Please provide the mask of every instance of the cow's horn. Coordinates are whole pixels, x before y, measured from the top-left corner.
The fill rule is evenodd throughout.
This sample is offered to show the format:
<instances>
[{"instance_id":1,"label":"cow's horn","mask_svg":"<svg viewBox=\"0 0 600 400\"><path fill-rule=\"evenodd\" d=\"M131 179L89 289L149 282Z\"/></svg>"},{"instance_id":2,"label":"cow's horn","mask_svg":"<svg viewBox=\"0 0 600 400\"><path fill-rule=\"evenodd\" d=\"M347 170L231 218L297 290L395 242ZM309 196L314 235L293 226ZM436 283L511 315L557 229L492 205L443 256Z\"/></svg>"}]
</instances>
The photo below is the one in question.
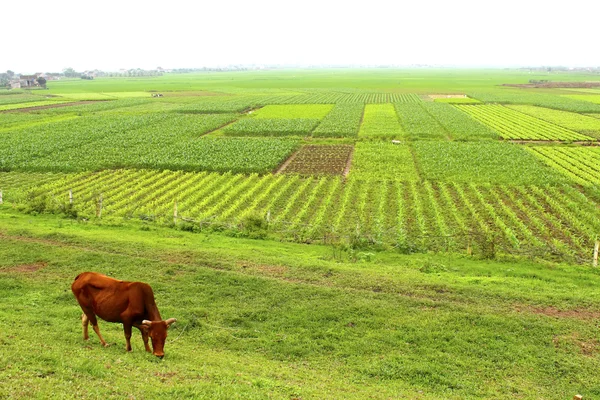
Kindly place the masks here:
<instances>
[{"instance_id":1,"label":"cow's horn","mask_svg":"<svg viewBox=\"0 0 600 400\"><path fill-rule=\"evenodd\" d=\"M169 326L173 323L177 321L177 319L173 318L170 318L164 322L168 325L166 326Z\"/></svg>"},{"instance_id":2,"label":"cow's horn","mask_svg":"<svg viewBox=\"0 0 600 400\"><path fill-rule=\"evenodd\" d=\"M147 326L151 326L152 322L148 320L143 320L142 323L142 325Z\"/></svg>"}]
</instances>

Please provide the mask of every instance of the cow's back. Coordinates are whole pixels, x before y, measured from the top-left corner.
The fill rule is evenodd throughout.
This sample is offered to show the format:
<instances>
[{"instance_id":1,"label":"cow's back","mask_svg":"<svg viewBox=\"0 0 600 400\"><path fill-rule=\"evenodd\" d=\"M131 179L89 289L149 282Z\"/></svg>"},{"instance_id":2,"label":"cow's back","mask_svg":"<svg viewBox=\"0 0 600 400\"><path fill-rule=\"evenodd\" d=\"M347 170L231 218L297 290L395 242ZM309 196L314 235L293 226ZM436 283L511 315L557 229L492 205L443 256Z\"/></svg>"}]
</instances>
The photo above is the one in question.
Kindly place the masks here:
<instances>
[{"instance_id":1,"label":"cow's back","mask_svg":"<svg viewBox=\"0 0 600 400\"><path fill-rule=\"evenodd\" d=\"M121 322L121 314L127 307L129 302L128 298L130 293L126 289L128 282L120 281L98 273L92 272L84 272L76 277L71 287L72 291L82 308L90 310L104 320L112 322Z\"/></svg>"}]
</instances>

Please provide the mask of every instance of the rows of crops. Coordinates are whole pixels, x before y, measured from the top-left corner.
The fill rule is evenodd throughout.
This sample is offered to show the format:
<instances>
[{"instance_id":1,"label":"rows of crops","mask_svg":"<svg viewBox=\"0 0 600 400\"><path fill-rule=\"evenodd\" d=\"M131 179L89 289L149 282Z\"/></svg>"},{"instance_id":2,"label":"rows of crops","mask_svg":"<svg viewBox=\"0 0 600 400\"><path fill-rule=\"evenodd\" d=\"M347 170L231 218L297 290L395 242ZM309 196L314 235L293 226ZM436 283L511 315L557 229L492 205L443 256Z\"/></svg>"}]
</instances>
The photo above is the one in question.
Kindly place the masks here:
<instances>
[{"instance_id":1,"label":"rows of crops","mask_svg":"<svg viewBox=\"0 0 600 400\"><path fill-rule=\"evenodd\" d=\"M422 103L423 108L432 115L447 132L451 139L464 141L486 139L498 139L498 134L489 127L466 115L450 105L441 103L430 103Z\"/></svg>"},{"instance_id":2,"label":"rows of crops","mask_svg":"<svg viewBox=\"0 0 600 400\"><path fill-rule=\"evenodd\" d=\"M471 92L467 94L471 97L486 103L515 104L524 104L538 106L548 108L581 113L600 113L600 104L595 104L589 101L589 96L579 96L573 99L563 96L558 96L549 94L519 91L498 90L493 92Z\"/></svg>"},{"instance_id":3,"label":"rows of crops","mask_svg":"<svg viewBox=\"0 0 600 400\"><path fill-rule=\"evenodd\" d=\"M404 130L411 139L418 140L443 140L448 138L448 133L438 121L419 104L406 104L396 103L395 106L398 116L399 117Z\"/></svg>"},{"instance_id":4,"label":"rows of crops","mask_svg":"<svg viewBox=\"0 0 600 400\"><path fill-rule=\"evenodd\" d=\"M454 105L458 108L474 118L491 127L500 134L503 138L510 139L539 140L583 141L590 140L594 140L594 138L536 118L531 116L500 105Z\"/></svg>"},{"instance_id":5,"label":"rows of crops","mask_svg":"<svg viewBox=\"0 0 600 400\"><path fill-rule=\"evenodd\" d=\"M249 215L268 216L273 231L305 240L319 240L327 232L343 236L358 233L373 241L415 250L439 250L464 251L469 243L490 242L507 252L535 252L541 255L549 251L586 258L592 248L594 239L600 231L600 212L596 204L583 192L568 185L541 186L537 185L521 185L517 186L433 181L413 181L350 179L344 184L339 177L302 178L298 175L249 175L141 170L118 170L95 173L74 174L57 179L41 188L53 201L66 202L68 190L72 189L76 206L83 214L95 215L100 193L103 199L102 215L171 220L176 199L179 215L209 224L238 225Z\"/></svg>"},{"instance_id":6,"label":"rows of crops","mask_svg":"<svg viewBox=\"0 0 600 400\"><path fill-rule=\"evenodd\" d=\"M363 114L364 104L336 104L332 110L322 121L313 133L313 137L352 137L357 135Z\"/></svg>"},{"instance_id":7,"label":"rows of crops","mask_svg":"<svg viewBox=\"0 0 600 400\"><path fill-rule=\"evenodd\" d=\"M146 114L133 116L123 116L113 115L110 119L99 116L88 116L45 125L35 126L6 133L0 145L0 170L59 171L63 172L125 167L170 169L251 172L267 172L276 168L299 144L294 140L251 138L198 138L203 134L234 120L237 116L230 114L203 115L157 114Z\"/></svg>"},{"instance_id":8,"label":"rows of crops","mask_svg":"<svg viewBox=\"0 0 600 400\"><path fill-rule=\"evenodd\" d=\"M563 174L571 180L584 186L595 185L600 186L600 148L596 147L566 147L554 146L548 147L544 146L528 147L531 152L537 156L547 164Z\"/></svg>"},{"instance_id":9,"label":"rows of crops","mask_svg":"<svg viewBox=\"0 0 600 400\"><path fill-rule=\"evenodd\" d=\"M286 96L268 96L260 100L261 104L326 104L349 103L369 104L370 103L420 103L421 101L418 95L414 94L382 93L349 93L327 92L325 93L315 93L302 95Z\"/></svg>"},{"instance_id":10,"label":"rows of crops","mask_svg":"<svg viewBox=\"0 0 600 400\"><path fill-rule=\"evenodd\" d=\"M523 105L508 105L507 107L534 117L563 127L572 130L597 138L600 137L600 122L598 119L572 112L556 110L533 106Z\"/></svg>"}]
</instances>

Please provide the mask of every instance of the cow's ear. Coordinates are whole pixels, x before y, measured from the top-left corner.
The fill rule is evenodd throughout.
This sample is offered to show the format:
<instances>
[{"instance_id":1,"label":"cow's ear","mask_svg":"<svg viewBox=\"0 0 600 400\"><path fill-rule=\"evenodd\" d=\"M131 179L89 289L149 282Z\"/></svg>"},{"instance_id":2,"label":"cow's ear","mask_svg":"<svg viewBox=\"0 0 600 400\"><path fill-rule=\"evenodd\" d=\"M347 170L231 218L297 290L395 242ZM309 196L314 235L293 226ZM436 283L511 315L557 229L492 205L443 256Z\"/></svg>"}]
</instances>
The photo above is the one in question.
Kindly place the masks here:
<instances>
[{"instance_id":1,"label":"cow's ear","mask_svg":"<svg viewBox=\"0 0 600 400\"><path fill-rule=\"evenodd\" d=\"M171 324L172 324L177 321L175 318L171 318L165 321L165 322L168 328Z\"/></svg>"},{"instance_id":2,"label":"cow's ear","mask_svg":"<svg viewBox=\"0 0 600 400\"><path fill-rule=\"evenodd\" d=\"M147 320L143 320L141 324L143 326L147 328L150 328L152 323L151 321Z\"/></svg>"}]
</instances>

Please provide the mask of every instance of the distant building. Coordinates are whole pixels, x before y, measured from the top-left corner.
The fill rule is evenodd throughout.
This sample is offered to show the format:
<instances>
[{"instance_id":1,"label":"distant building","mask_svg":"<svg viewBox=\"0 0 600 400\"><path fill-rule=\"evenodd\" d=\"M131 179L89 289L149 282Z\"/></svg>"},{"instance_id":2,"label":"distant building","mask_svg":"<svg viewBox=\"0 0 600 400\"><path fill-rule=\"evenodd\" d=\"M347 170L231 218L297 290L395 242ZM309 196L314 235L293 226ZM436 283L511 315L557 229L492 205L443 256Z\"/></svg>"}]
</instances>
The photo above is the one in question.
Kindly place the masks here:
<instances>
[{"instance_id":1,"label":"distant building","mask_svg":"<svg viewBox=\"0 0 600 400\"><path fill-rule=\"evenodd\" d=\"M38 87L39 85L36 80L36 79L40 76L36 74L34 75L20 75L19 80L19 84L18 88L25 88L25 89L34 87Z\"/></svg>"}]
</instances>

